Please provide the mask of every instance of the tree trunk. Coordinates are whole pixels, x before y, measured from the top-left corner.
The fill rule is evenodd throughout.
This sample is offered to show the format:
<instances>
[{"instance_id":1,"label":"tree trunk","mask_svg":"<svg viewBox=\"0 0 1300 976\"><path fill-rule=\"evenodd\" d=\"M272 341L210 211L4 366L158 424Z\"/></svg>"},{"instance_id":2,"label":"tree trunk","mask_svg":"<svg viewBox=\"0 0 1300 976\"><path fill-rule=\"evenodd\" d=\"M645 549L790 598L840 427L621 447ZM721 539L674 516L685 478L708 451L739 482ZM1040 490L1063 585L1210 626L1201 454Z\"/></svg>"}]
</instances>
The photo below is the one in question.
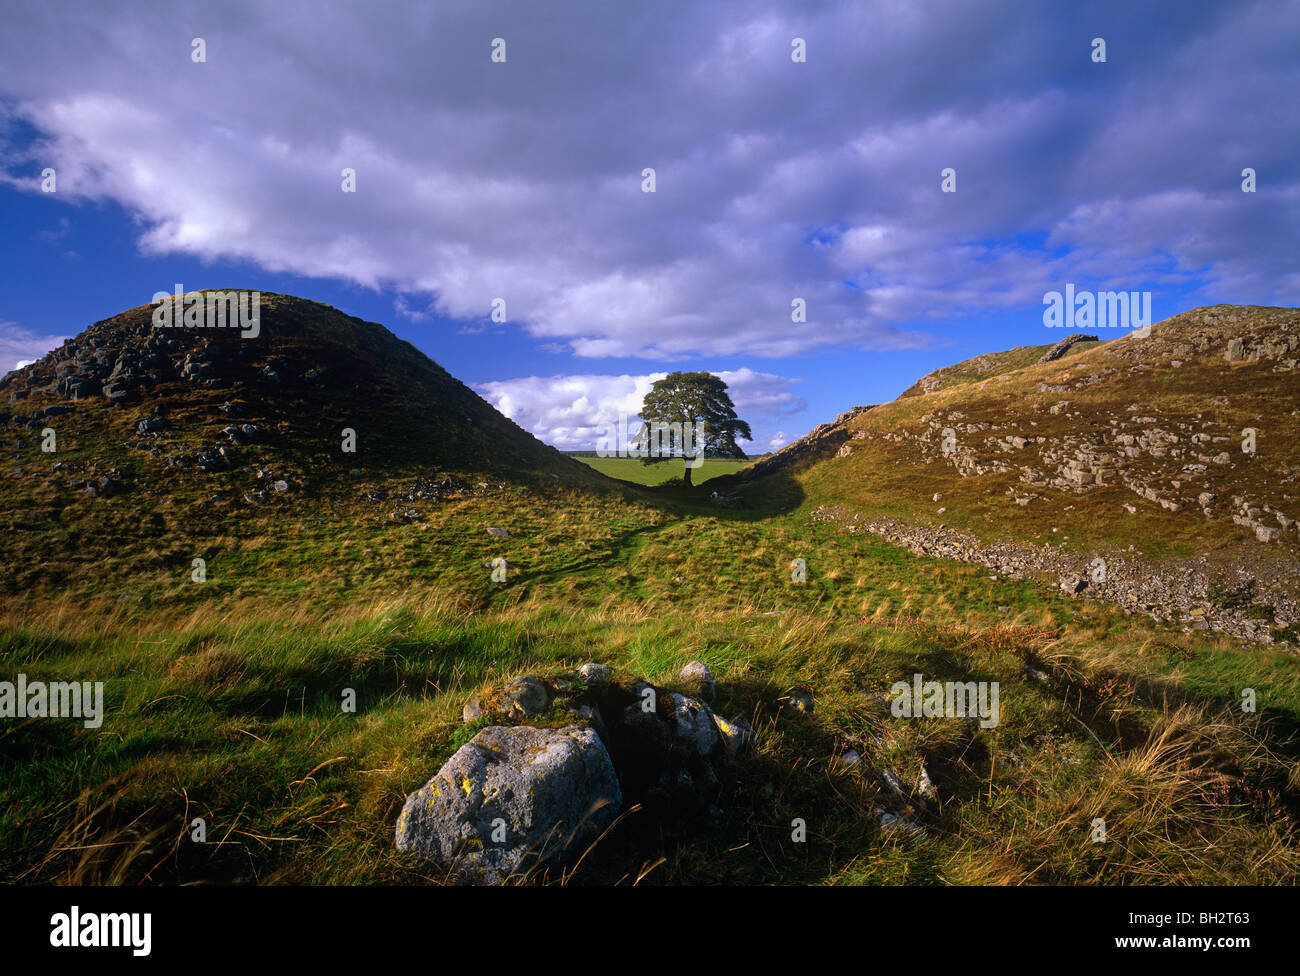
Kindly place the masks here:
<instances>
[{"instance_id":1,"label":"tree trunk","mask_svg":"<svg viewBox=\"0 0 1300 976\"><path fill-rule=\"evenodd\" d=\"M691 458L685 459L684 480L685 487L692 487L692 475Z\"/></svg>"}]
</instances>

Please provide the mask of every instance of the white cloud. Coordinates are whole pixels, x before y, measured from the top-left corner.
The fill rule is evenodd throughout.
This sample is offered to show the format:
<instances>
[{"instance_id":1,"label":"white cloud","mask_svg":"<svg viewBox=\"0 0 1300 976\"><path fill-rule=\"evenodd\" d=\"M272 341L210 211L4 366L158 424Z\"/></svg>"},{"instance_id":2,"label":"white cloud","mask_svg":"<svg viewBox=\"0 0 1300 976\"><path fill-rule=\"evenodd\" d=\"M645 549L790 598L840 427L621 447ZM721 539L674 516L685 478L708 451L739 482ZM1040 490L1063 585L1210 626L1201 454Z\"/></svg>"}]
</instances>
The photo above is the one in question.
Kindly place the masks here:
<instances>
[{"instance_id":1,"label":"white cloud","mask_svg":"<svg viewBox=\"0 0 1300 976\"><path fill-rule=\"evenodd\" d=\"M562 450L595 450L608 425L636 417L653 383L668 374L662 372L640 375L603 375L587 374L521 378L480 383L476 389L497 409L542 440ZM727 385L739 416L754 426L756 439L764 422L803 412L808 404L790 389L797 380L747 369L715 372Z\"/></svg>"},{"instance_id":2,"label":"white cloud","mask_svg":"<svg viewBox=\"0 0 1300 976\"><path fill-rule=\"evenodd\" d=\"M218 6L131 5L132 13L55 1L34 6L0 32L0 98L43 135L29 153L8 156L0 179L35 192L40 165L55 165L63 200L119 202L141 221L144 252L248 260L268 269L395 288L405 295L395 312L414 321L434 311L475 330L495 297L507 298L511 325L584 357L788 356L826 347L919 348L930 342L913 323L1037 302L1051 282L1175 271L1235 300L1296 300L1300 285L1291 263L1300 216L1300 174L1278 93L1300 88L1300 17L1270 4L1240 4L1229 18L1192 3L1176 19L1121 3L1106 7L1112 62L1091 65L1076 19L1014 2L865 5L849 0L808 3L667 3L651 12L593 0L564 6L501 3L269 4L238 0ZM1237 189L1241 166L1259 167L1262 191L1252 199ZM208 63L189 62L189 33L207 39ZM489 39L506 34L508 62L490 63ZM958 193L938 192L942 167L958 170ZM791 37L807 38L808 63L790 62ZM808 323L790 322L792 298L808 301ZM657 169L657 193L639 192L644 166ZM357 193L340 192L342 168L357 170ZM1141 38L1141 59L1124 58L1122 37ZM160 34L151 10L186 28Z\"/></svg>"},{"instance_id":3,"label":"white cloud","mask_svg":"<svg viewBox=\"0 0 1300 976\"><path fill-rule=\"evenodd\" d=\"M6 371L5 363L13 363L12 369L18 369L30 364L61 344L70 337L42 334L11 321L0 321L0 372Z\"/></svg>"},{"instance_id":4,"label":"white cloud","mask_svg":"<svg viewBox=\"0 0 1300 976\"><path fill-rule=\"evenodd\" d=\"M429 312L411 307L406 300L404 296L399 295L394 301L394 311L396 315L400 317L416 323L422 322L428 318Z\"/></svg>"}]
</instances>

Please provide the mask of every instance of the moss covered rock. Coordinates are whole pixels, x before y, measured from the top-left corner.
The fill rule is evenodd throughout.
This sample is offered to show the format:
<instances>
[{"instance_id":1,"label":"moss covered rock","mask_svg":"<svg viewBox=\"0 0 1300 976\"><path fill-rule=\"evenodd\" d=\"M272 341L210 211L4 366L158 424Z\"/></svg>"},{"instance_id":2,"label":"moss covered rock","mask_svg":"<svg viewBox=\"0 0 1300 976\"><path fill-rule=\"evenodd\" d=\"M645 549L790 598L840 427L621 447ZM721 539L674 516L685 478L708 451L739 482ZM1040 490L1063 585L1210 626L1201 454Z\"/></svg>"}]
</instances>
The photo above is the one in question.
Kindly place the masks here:
<instances>
[{"instance_id":1,"label":"moss covered rock","mask_svg":"<svg viewBox=\"0 0 1300 976\"><path fill-rule=\"evenodd\" d=\"M397 822L396 839L399 849L426 856L447 868L456 880L495 885L536 865L556 860L610 824L623 802L619 781L607 749L592 729L574 725L562 728L511 727L495 726L484 729L450 758L433 778L408 797Z\"/></svg>"}]
</instances>

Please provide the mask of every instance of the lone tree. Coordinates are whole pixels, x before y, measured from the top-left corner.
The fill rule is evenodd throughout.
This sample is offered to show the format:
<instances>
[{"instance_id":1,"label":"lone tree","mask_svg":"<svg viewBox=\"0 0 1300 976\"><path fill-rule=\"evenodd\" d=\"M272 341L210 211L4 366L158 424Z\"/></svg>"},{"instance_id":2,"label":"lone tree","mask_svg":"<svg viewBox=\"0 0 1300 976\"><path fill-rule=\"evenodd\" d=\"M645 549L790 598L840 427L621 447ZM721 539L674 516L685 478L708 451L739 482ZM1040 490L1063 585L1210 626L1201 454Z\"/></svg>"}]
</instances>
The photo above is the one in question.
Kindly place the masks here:
<instances>
[{"instance_id":1,"label":"lone tree","mask_svg":"<svg viewBox=\"0 0 1300 976\"><path fill-rule=\"evenodd\" d=\"M658 463L674 455L673 447L677 447L685 458L684 482L689 487L692 483L692 458L717 457L747 458L744 452L736 443L736 437L753 438L749 425L738 417L724 381L708 372L683 372L677 371L655 382L645 398L640 414L643 421L641 453L644 464Z\"/></svg>"}]
</instances>

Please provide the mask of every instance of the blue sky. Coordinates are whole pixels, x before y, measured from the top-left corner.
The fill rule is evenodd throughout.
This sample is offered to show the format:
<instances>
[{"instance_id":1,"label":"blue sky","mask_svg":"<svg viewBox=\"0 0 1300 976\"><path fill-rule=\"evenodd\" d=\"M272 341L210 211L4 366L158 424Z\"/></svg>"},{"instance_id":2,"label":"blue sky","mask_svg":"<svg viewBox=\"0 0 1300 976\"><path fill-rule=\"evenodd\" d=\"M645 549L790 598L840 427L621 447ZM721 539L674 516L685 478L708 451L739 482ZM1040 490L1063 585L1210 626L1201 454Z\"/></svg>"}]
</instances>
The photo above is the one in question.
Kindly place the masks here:
<instances>
[{"instance_id":1,"label":"blue sky","mask_svg":"<svg viewBox=\"0 0 1300 976\"><path fill-rule=\"evenodd\" d=\"M987 351L1056 339L1042 323L1043 295L1061 289L1151 291L1155 320L1212 302L1300 305L1300 112L1300 3L912 2L527 3L232 3L9 3L0 50L0 368L36 357L93 322L172 288L235 287L300 294L389 326L543 439L564 448L593 448L605 421L634 410L653 377L674 369L707 369L725 377L761 451L782 444L854 405L887 401L931 369ZM488 320L493 298L506 299L506 323ZM790 322L792 299L807 301L807 323ZM1257 193L1241 192L1243 168L1256 170ZM343 168L355 169L357 193L341 192ZM956 193L941 192L942 170L956 170ZM56 170L56 192L41 192L44 168ZM655 168L655 193L642 192L644 168ZM505 62L491 60L493 39L505 39ZM203 38L206 61L193 61L194 38ZM1094 61L1095 37L1105 40L1106 61ZM807 60L790 57L801 37Z\"/></svg>"}]
</instances>

